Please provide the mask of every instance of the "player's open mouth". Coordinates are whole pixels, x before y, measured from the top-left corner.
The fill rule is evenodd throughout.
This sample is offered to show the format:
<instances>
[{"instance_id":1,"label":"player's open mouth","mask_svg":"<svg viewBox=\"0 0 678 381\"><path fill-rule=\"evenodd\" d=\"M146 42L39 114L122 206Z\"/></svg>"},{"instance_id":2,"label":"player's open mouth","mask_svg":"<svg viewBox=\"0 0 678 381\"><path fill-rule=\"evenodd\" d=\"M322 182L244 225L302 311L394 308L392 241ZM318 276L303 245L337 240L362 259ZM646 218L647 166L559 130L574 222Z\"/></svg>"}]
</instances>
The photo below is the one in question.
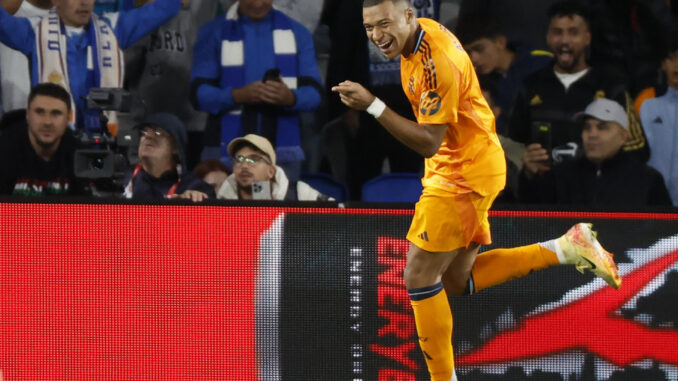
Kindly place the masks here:
<instances>
[{"instance_id":1,"label":"player's open mouth","mask_svg":"<svg viewBox=\"0 0 678 381\"><path fill-rule=\"evenodd\" d=\"M384 43L377 43L377 45L381 51L385 52L386 51L393 45L393 40L391 40Z\"/></svg>"}]
</instances>

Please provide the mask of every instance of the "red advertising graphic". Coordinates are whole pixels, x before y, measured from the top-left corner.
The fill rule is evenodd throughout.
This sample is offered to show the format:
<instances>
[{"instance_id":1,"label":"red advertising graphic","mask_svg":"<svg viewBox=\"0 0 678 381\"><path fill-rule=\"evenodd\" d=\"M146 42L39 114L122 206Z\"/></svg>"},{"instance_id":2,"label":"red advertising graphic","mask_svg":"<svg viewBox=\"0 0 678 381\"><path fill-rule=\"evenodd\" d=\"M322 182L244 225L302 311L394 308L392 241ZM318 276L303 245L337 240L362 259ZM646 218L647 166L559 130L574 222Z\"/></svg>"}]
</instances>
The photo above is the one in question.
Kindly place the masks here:
<instances>
[{"instance_id":1,"label":"red advertising graphic","mask_svg":"<svg viewBox=\"0 0 678 381\"><path fill-rule=\"evenodd\" d=\"M549 358L561 354L586 352L595 355L603 364L601 372L610 374L613 370L650 360L657 362L674 379L678 378L678 330L670 327L652 328L641 319L637 320L626 318L620 313L624 309L631 309L640 295L651 293L664 283L666 274L672 269L678 269L678 235L663 240L645 250L635 252L633 258L637 258L637 262L620 265L620 272L624 280L621 290L610 289L601 279L595 279L592 285L585 286L571 291L560 300L549 305L541 306L509 329L496 336L480 347L457 358L456 363L462 370L486 364L510 364L514 366L525 366L527 362L534 368L536 359ZM553 361L548 366L554 371ZM506 351L507 346L513 350Z\"/></svg>"},{"instance_id":2,"label":"red advertising graphic","mask_svg":"<svg viewBox=\"0 0 678 381\"><path fill-rule=\"evenodd\" d=\"M418 351L416 330L410 304L410 300L402 276L406 262L406 254L410 243L406 240L387 237L379 237L377 241L378 261L380 271L377 277L378 283L377 289L378 307L378 315L384 322L377 332L380 338L390 339L387 345L383 344L374 344L369 348L373 353L382 358L391 360L398 366L393 368L387 366L380 369L378 376L379 380L416 380L416 373L420 368L419 364L411 358L413 351Z\"/></svg>"},{"instance_id":3,"label":"red advertising graphic","mask_svg":"<svg viewBox=\"0 0 678 381\"><path fill-rule=\"evenodd\" d=\"M347 379L358 381L427 379L427 371L418 343L410 302L403 279L409 242L404 239L411 219L411 210L286 208L222 205L207 206L171 205L0 203L0 381L29 380L255 380L311 381ZM567 266L556 266L472 295L452 298L456 370L459 381L589 381L678 381L678 214L593 214L499 211L491 216L495 247L510 247L544 240L583 217L594 222L605 247L615 253L624 280L621 290L613 290L601 280Z\"/></svg>"},{"instance_id":4,"label":"red advertising graphic","mask_svg":"<svg viewBox=\"0 0 678 381\"><path fill-rule=\"evenodd\" d=\"M671 380L678 380L678 330L670 327L653 328L641 319L635 320L622 316L621 309L631 309L639 296L651 293L659 287L670 270L678 270L678 235L663 240L647 249L634 252L637 262L620 265L620 271L624 278L623 287L619 290L612 289L602 280L594 279L591 284L572 290L559 301L540 306L509 328L489 340L481 346L466 353L457 353L456 366L460 376L479 367L491 373L501 374L511 366L560 373L566 378L572 371L571 365L578 361L570 359L584 353L593 354L600 364L597 379L606 379L614 370L642 363L649 360L657 362ZM380 268L378 283L379 317L384 320L378 332L379 338L390 337L389 345L372 345L370 349L381 358L394 360L395 368L383 367L379 373L379 380L415 380L420 367L414 356L421 356L416 345L416 333L408 297L402 279L409 242L403 239L378 237L378 261ZM558 364L564 365L560 370Z\"/></svg>"},{"instance_id":5,"label":"red advertising graphic","mask_svg":"<svg viewBox=\"0 0 678 381\"><path fill-rule=\"evenodd\" d=\"M0 204L0 366L5 380L95 380L179 380L252 380L257 379L254 328L255 284L260 234L268 228L280 213L274 209L258 208L255 215L237 208L115 205L68 205Z\"/></svg>"}]
</instances>

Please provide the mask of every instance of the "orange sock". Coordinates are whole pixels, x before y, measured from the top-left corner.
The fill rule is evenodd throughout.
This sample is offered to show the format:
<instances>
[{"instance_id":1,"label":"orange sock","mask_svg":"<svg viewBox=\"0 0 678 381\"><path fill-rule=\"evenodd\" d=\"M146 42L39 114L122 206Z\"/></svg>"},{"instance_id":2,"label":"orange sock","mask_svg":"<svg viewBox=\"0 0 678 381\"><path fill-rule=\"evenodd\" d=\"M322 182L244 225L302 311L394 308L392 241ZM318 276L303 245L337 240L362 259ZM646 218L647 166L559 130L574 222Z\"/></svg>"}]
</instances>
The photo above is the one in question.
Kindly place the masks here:
<instances>
[{"instance_id":1,"label":"orange sock","mask_svg":"<svg viewBox=\"0 0 678 381\"><path fill-rule=\"evenodd\" d=\"M442 282L429 287L408 290L411 299L420 346L424 355L432 381L442 380L449 381L452 377L454 366L454 360L451 340L453 324L451 311L446 293L443 288Z\"/></svg>"},{"instance_id":2,"label":"orange sock","mask_svg":"<svg viewBox=\"0 0 678 381\"><path fill-rule=\"evenodd\" d=\"M512 280L522 277L534 271L540 270L544 268L560 264L557 255L554 251L544 248L539 243L526 246L506 249L496 249L485 252L478 255L472 269L474 292Z\"/></svg>"}]
</instances>

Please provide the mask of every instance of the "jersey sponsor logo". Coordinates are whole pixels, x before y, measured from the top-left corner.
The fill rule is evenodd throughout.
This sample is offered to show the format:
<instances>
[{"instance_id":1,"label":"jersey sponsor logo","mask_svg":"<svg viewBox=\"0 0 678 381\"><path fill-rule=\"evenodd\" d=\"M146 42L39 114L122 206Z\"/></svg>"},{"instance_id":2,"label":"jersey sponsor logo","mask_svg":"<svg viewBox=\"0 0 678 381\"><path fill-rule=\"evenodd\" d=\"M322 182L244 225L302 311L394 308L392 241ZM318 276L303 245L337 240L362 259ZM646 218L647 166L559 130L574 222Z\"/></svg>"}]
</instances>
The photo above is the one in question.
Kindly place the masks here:
<instances>
[{"instance_id":1,"label":"jersey sponsor logo","mask_svg":"<svg viewBox=\"0 0 678 381\"><path fill-rule=\"evenodd\" d=\"M428 91L422 95L420 101L419 110L421 114L431 116L435 114L440 110L442 101L441 97L436 93L432 91Z\"/></svg>"}]
</instances>

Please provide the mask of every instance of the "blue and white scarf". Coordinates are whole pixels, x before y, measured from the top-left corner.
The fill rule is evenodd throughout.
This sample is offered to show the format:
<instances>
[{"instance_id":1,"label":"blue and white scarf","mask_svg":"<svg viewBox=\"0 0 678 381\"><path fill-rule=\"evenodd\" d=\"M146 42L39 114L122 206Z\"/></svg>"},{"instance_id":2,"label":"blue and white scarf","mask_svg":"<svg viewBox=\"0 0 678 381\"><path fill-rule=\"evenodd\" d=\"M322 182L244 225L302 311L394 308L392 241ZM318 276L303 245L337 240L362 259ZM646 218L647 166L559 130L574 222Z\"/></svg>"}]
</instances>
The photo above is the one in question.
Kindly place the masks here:
<instances>
[{"instance_id":1,"label":"blue and white scarf","mask_svg":"<svg viewBox=\"0 0 678 381\"><path fill-rule=\"evenodd\" d=\"M221 157L228 157L227 146L232 139L251 133L255 133L265 137L271 141L276 148L276 152L279 162L299 161L304 159L304 154L300 144L299 117L295 112L280 111L273 115L261 113L261 125L256 119L245 122L243 114L251 112L248 107L239 107L224 114L221 120ZM227 12L222 29L221 62L221 74L220 87L226 87L239 88L247 85L245 78L245 61L243 35L243 31L237 10L239 4L235 2ZM292 91L298 88L297 49L296 39L289 18L281 12L275 9L271 10L273 26L273 42L276 67L280 70L283 81Z\"/></svg>"},{"instance_id":2,"label":"blue and white scarf","mask_svg":"<svg viewBox=\"0 0 678 381\"><path fill-rule=\"evenodd\" d=\"M87 58L87 87L121 88L124 75L124 61L115 34L108 24L93 13L90 25L84 29L88 39ZM38 83L50 82L60 85L71 92L68 70L66 30L57 13L56 8L52 8L48 16L42 19L37 28L37 63ZM109 122L109 126L118 124L115 113L106 112ZM75 102L71 101L72 106L70 122L71 128L75 128ZM92 117L98 118L98 113L93 113Z\"/></svg>"}]
</instances>

